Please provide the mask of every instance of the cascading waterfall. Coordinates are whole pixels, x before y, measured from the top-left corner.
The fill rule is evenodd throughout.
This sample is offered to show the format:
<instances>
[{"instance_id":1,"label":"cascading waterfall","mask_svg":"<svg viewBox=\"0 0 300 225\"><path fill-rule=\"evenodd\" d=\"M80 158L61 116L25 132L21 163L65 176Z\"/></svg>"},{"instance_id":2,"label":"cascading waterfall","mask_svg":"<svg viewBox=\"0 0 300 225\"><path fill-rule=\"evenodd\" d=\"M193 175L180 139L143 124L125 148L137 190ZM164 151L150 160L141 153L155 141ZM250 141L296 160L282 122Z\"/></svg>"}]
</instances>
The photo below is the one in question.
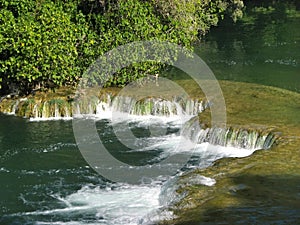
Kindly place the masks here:
<instances>
[{"instance_id":1,"label":"cascading waterfall","mask_svg":"<svg viewBox=\"0 0 300 225\"><path fill-rule=\"evenodd\" d=\"M114 97L108 94L106 97L100 100L95 98L88 101L82 101L75 106L75 113L78 114L99 115L104 114L107 112L122 112L127 113L131 115L144 116L142 115L162 116L166 116L185 115L192 116L196 115L204 110L208 106L204 101L191 99L184 101L182 99L174 97L172 100L167 100L158 98L154 98L136 99L135 97L123 96L118 96Z\"/></svg>"},{"instance_id":2,"label":"cascading waterfall","mask_svg":"<svg viewBox=\"0 0 300 225\"><path fill-rule=\"evenodd\" d=\"M171 101L166 99L152 98L136 99L135 97L123 96L114 96L111 94L106 94L99 98L95 97L86 101L84 100L77 104L60 99L54 99L47 101L42 101L36 102L32 99L24 99L11 101L3 111L4 113L16 115L29 118L33 120L62 119L71 119L74 114L85 114L105 118L105 114L111 114L111 112L124 112L130 115L145 116L145 115L170 117L175 116L196 116L185 123L182 130L182 135L190 139L191 141L200 143L207 142L213 145L251 149L269 149L277 137L271 133L252 129L236 128L232 127L226 128L219 128L215 127L203 129L199 127L198 117L196 115L200 113L209 107L209 103L205 101L196 99L182 99L178 97L174 97Z\"/></svg>"},{"instance_id":3,"label":"cascading waterfall","mask_svg":"<svg viewBox=\"0 0 300 225\"><path fill-rule=\"evenodd\" d=\"M20 102L21 101L18 100L14 101L10 102L10 103L7 107L3 109L3 113L10 115L15 115L17 110L18 110L19 104Z\"/></svg>"},{"instance_id":4,"label":"cascading waterfall","mask_svg":"<svg viewBox=\"0 0 300 225\"><path fill-rule=\"evenodd\" d=\"M114 150L120 151L120 155L135 153L134 151L145 152L153 157L146 162L150 164L158 159L163 159L171 155L182 154L194 155L193 157L176 175L167 177L159 177L151 182L139 185L117 184L114 188L109 188L111 184L104 184L105 188L96 185L92 186L83 183L81 189L73 190L71 194L63 195L59 192L52 196L61 206L56 205L42 209L38 208L34 211L24 212L7 216L33 219L39 224L48 224L49 218L60 224L66 224L70 221L80 224L77 220L85 214L87 218L93 218L97 224L154 224L160 220L173 218L173 214L168 208L184 197L184 193L178 194L176 190L180 187L181 177L188 169L208 167L215 160L226 157L242 157L250 155L257 149L267 149L274 143L276 136L266 131L230 127L226 128L218 128L214 127L204 129L199 122L199 114L210 106L205 101L195 100L184 100L175 97L170 100L155 98L136 99L128 96L119 96L105 95L100 99L95 97L87 101L82 100L79 104L73 105L69 102L59 99L37 102L30 100L24 100L11 104L10 108L17 115L21 114L38 120L64 118L70 118L73 113L92 115L96 119L100 118L101 127L111 128L113 123L103 119L107 119L106 115L116 112L122 112L135 116L133 122L124 117L122 122L114 124L116 130L123 129L122 124L130 122L132 129L137 128L142 136L141 130L152 131L155 127L163 131L166 127L171 128L166 132L151 136L146 135L128 140L135 144L136 149L126 150L122 146L114 145ZM217 182L212 178L197 175L185 183L211 186ZM104 129L110 139L114 131L110 129ZM148 124L140 124L141 119L144 122L148 116L154 116L149 119ZM165 117L175 118L175 123L173 120L165 119ZM177 145L184 142L181 148L176 148ZM204 148L210 143L210 148ZM177 166L175 163L167 166ZM60 148L55 147L53 151ZM148 127L149 123L152 127Z\"/></svg>"},{"instance_id":5,"label":"cascading waterfall","mask_svg":"<svg viewBox=\"0 0 300 225\"><path fill-rule=\"evenodd\" d=\"M33 99L23 99L22 101L16 100L12 100L4 106L2 106L2 112L36 120L70 119L73 115L73 113L80 115L86 115L100 117L105 114L113 112L123 112L131 115L144 116L142 115L165 116L169 117L177 115L181 116L193 116L203 111L209 105L204 101L194 99L184 100L180 98L176 97L170 100L158 98L149 98L139 99L134 97L124 96L113 96L112 94L108 94L99 98L95 97L87 100L84 99L78 103L73 103L63 99L39 100L37 101Z\"/></svg>"},{"instance_id":6,"label":"cascading waterfall","mask_svg":"<svg viewBox=\"0 0 300 225\"><path fill-rule=\"evenodd\" d=\"M25 98L18 100L12 100L8 101L5 105L1 105L1 111L6 114L15 115L26 118L29 118L35 120L45 120L66 119L70 119L72 115L72 108L70 103L62 99L53 99L48 101L46 100L40 100L36 101L33 99L29 99Z\"/></svg>"},{"instance_id":7,"label":"cascading waterfall","mask_svg":"<svg viewBox=\"0 0 300 225\"><path fill-rule=\"evenodd\" d=\"M233 147L251 149L266 149L270 148L276 139L276 137L274 134L267 132L260 132L256 130L249 130L242 128L233 128L231 127L226 129L222 128L212 128L204 130L200 135L199 142L209 142L210 144L223 146L228 147L226 146Z\"/></svg>"},{"instance_id":8,"label":"cascading waterfall","mask_svg":"<svg viewBox=\"0 0 300 225\"><path fill-rule=\"evenodd\" d=\"M201 125L199 124L199 120L198 116L193 117L193 118L186 122L182 130L182 135L188 138L194 142L202 143L206 142L212 145L216 145L220 146L240 148L252 150L259 149L266 149L270 148L275 141L277 136L271 132L258 130L249 128L250 129L235 127L220 128L216 127L201 129Z\"/></svg>"},{"instance_id":9,"label":"cascading waterfall","mask_svg":"<svg viewBox=\"0 0 300 225\"><path fill-rule=\"evenodd\" d=\"M35 103L32 110L28 110L25 108L29 106L27 105L26 105L22 107L21 105L21 109L23 108L25 114L24 117L30 117L30 119L35 120L52 120L64 118L65 119L71 119L71 105L59 99L53 99L55 100L46 101L39 103ZM18 111L17 114L19 114Z\"/></svg>"},{"instance_id":10,"label":"cascading waterfall","mask_svg":"<svg viewBox=\"0 0 300 225\"><path fill-rule=\"evenodd\" d=\"M198 142L202 143L203 142L207 142L213 145L218 145L226 147L233 147L249 149L266 149L270 148L276 139L276 137L274 134L265 132L260 132L256 130L249 130L242 128L235 128L232 127L228 128L209 128L200 131Z\"/></svg>"}]
</instances>

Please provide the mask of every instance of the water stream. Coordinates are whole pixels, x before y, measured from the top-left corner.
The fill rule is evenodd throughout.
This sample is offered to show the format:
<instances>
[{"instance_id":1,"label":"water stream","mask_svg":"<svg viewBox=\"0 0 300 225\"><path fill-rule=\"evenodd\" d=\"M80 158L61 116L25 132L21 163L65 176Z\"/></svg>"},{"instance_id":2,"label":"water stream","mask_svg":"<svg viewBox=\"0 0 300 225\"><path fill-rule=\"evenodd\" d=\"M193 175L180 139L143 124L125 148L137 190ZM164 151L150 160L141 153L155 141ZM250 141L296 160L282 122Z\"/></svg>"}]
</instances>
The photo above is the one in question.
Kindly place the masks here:
<instances>
[{"instance_id":1,"label":"water stream","mask_svg":"<svg viewBox=\"0 0 300 225\"><path fill-rule=\"evenodd\" d=\"M269 149L276 139L272 133L252 129L232 128L225 129L217 128L200 129L193 126L193 117L204 110L208 105L196 99L181 105L176 99L169 101L149 98L135 105L131 104L131 98L118 100L114 106L110 100L102 101L98 100L84 109L95 119L98 134L112 155L124 162L134 165L150 165L178 153L173 149L182 137L194 143L191 148L187 145L180 152L188 155L192 158L178 173L168 177L162 176L139 185L131 185L124 183L114 183L107 180L96 172L86 163L76 145L72 128L72 122L68 120L33 121L37 120L71 118L71 110L67 106L61 113L57 109L57 102L43 103L43 106L36 106L32 120L0 114L0 224L66 224L70 225L81 224L154 224L160 220L174 217L168 206L181 197L175 193L178 176L191 169L207 167L220 158L249 156L259 149ZM228 80L243 81L271 85L299 92L299 50L299 17L294 17L292 12L286 17L277 17L274 11L262 13L258 10L241 22L235 25L225 23L209 35L203 44L196 48L199 54L210 66L218 78ZM125 124L137 136L127 142L135 143L135 150L127 148L119 142L114 134L115 130L121 129ZM209 187L214 186L216 182L213 178L197 175L189 183L200 184ZM111 111L124 111L124 104L130 111L130 117L115 121L111 121ZM13 114L18 109L15 103L7 113ZM294 106L289 108L287 115L298 112ZM289 211L285 213L294 218L298 211ZM179 71L169 71L174 74L180 79ZM269 21L263 22L267 18L272 18L274 22ZM245 222L254 221L244 217ZM258 19L253 19L253 15L258 15ZM78 113L83 111L78 105ZM261 213L268 209L262 207ZM254 209L245 207L249 212ZM211 215L211 221L217 215ZM268 221L273 213L265 219Z\"/></svg>"},{"instance_id":2,"label":"water stream","mask_svg":"<svg viewBox=\"0 0 300 225\"><path fill-rule=\"evenodd\" d=\"M106 102L99 102L94 118L97 122L97 129L101 139L108 150L118 159L131 165L151 165L171 155L182 153L190 155L194 159L185 166L184 170L170 177L159 176L151 181L137 185L131 185L124 183L112 183L93 171L81 156L75 142L70 121L45 121L35 122L10 116L1 115L1 149L1 167L0 171L2 191L1 196L1 211L3 215L0 224L151 224L163 219L171 218L172 214L167 207L178 198L168 180L174 179L185 170L196 167L201 168L207 167L217 159L225 157L243 157L251 154L258 149L269 148L273 141L268 134L262 134L234 129L225 131L208 129L195 131L194 123L198 120L197 114L203 110L202 105L191 101L186 103L184 108L179 106L175 100L171 102L157 99L145 100L143 104L137 103L130 112L130 117L113 121L109 119L113 110L126 111L131 102L130 98L116 99L116 103ZM114 134L118 129L122 129L124 125L129 127L138 136L128 142L135 143L134 150L127 148L121 143ZM179 153L175 147L182 137L197 143L190 148L186 145ZM213 184L213 179L202 177L198 182L207 185ZM153 107L145 110L150 102ZM10 131L6 132L6 127L11 127ZM87 110L88 119L92 116ZM180 115L185 114L184 121ZM152 130L159 130L158 134ZM191 122L186 122L191 118Z\"/></svg>"}]
</instances>

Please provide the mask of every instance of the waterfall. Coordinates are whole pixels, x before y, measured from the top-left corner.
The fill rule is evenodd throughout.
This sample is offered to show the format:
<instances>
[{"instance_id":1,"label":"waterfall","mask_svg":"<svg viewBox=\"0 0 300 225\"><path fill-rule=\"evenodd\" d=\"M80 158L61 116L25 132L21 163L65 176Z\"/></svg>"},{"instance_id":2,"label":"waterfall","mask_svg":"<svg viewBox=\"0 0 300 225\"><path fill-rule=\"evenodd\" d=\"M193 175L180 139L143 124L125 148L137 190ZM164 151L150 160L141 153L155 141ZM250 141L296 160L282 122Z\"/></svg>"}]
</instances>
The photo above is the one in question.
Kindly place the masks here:
<instances>
[{"instance_id":1,"label":"waterfall","mask_svg":"<svg viewBox=\"0 0 300 225\"><path fill-rule=\"evenodd\" d=\"M160 116L164 117L183 116L194 117L186 122L182 130L182 135L197 143L207 142L214 145L251 149L268 149L274 143L276 136L271 133L251 129L237 128L232 127L226 128L219 128L215 127L203 129L199 124L198 114L202 112L209 107L209 103L205 101L197 99L184 99L175 96L171 100L160 98L145 98L141 99L130 96L114 96L110 93L99 97L94 97L88 100L84 99L75 105L63 99L54 99L41 101L36 101L32 99L12 100L6 103L6 107L2 111L8 114L12 114L37 120L58 119L72 119L73 113L77 114L90 115L102 118L109 118L112 112L121 112L139 116Z\"/></svg>"},{"instance_id":2,"label":"waterfall","mask_svg":"<svg viewBox=\"0 0 300 225\"><path fill-rule=\"evenodd\" d=\"M126 113L130 115L145 116L162 116L166 117L179 116L194 116L201 112L209 106L205 101L197 99L184 99L178 96L174 96L168 99L160 98L147 97L140 99L139 96L127 96L119 95L115 96L114 94L107 93L100 96L101 97L94 96L87 98L83 98L77 102L73 102L68 99L63 98L54 98L49 100L43 99L37 99L33 97L25 98L21 100L11 99L6 99L0 103L0 111L7 114L11 114L35 120L58 119L73 118L73 114L80 115L88 115L103 118L103 115L107 115L112 112L119 112Z\"/></svg>"},{"instance_id":3,"label":"waterfall","mask_svg":"<svg viewBox=\"0 0 300 225\"><path fill-rule=\"evenodd\" d=\"M184 124L182 129L181 131L181 135L190 140L194 143L197 143L199 138L199 137L204 130L202 129L201 128L200 123L199 125L199 120L198 116L194 116Z\"/></svg>"},{"instance_id":4,"label":"waterfall","mask_svg":"<svg viewBox=\"0 0 300 225\"><path fill-rule=\"evenodd\" d=\"M100 99L93 98L88 101L86 100L80 101L80 103L75 105L75 114L83 114L100 116L108 112L123 112L132 115L142 116L146 115L159 116L165 116L169 117L177 115L181 115L192 116L196 115L204 110L208 105L204 101L191 99L184 101L182 99L175 97L171 100L168 100L160 98L152 98L136 99L135 97L125 96L114 96L108 95Z\"/></svg>"},{"instance_id":5,"label":"waterfall","mask_svg":"<svg viewBox=\"0 0 300 225\"><path fill-rule=\"evenodd\" d=\"M189 100L184 104L180 101L175 98L171 101L163 99L153 98L148 98L137 101L129 97L117 97L114 103L112 106L114 111L124 111L129 113L132 115L143 115L164 116L187 115L196 115L204 110L205 106L202 101L194 100Z\"/></svg>"},{"instance_id":6,"label":"waterfall","mask_svg":"<svg viewBox=\"0 0 300 225\"><path fill-rule=\"evenodd\" d=\"M38 106L36 103L33 108L33 110L32 114L33 118L39 118L40 117L39 112Z\"/></svg>"},{"instance_id":7,"label":"waterfall","mask_svg":"<svg viewBox=\"0 0 300 225\"><path fill-rule=\"evenodd\" d=\"M42 112L41 117L42 119L49 118L50 118L50 114L49 105L47 101L45 101L42 105Z\"/></svg>"},{"instance_id":8,"label":"waterfall","mask_svg":"<svg viewBox=\"0 0 300 225\"><path fill-rule=\"evenodd\" d=\"M201 127L198 116L193 117L193 118L186 122L182 130L182 135L197 143L202 143L206 142L213 145L217 145L227 147L231 147L242 148L251 150L258 149L266 149L270 148L277 138L277 136L271 132L257 130L250 128L249 129L245 128L233 127L221 128L215 127L203 129Z\"/></svg>"},{"instance_id":9,"label":"waterfall","mask_svg":"<svg viewBox=\"0 0 300 225\"><path fill-rule=\"evenodd\" d=\"M14 101L10 102L10 103L5 109L4 107L3 113L10 115L16 115L17 109L18 111L20 101L18 100Z\"/></svg>"},{"instance_id":10,"label":"waterfall","mask_svg":"<svg viewBox=\"0 0 300 225\"><path fill-rule=\"evenodd\" d=\"M207 142L214 145L218 145L228 147L233 147L249 149L266 149L270 148L276 139L275 135L269 132L261 132L256 130L241 128L235 128L232 127L228 128L209 128L202 130L199 136L198 143Z\"/></svg>"}]
</instances>

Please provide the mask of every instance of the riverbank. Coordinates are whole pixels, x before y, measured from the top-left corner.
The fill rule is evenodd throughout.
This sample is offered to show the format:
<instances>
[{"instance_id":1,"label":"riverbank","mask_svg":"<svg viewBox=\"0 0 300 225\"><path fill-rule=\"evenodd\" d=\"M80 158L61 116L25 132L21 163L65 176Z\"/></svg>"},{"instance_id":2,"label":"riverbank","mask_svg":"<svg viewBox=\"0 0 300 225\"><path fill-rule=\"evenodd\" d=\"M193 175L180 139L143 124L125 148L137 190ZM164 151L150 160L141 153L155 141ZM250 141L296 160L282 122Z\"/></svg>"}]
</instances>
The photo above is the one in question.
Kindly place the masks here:
<instances>
[{"instance_id":1,"label":"riverbank","mask_svg":"<svg viewBox=\"0 0 300 225\"><path fill-rule=\"evenodd\" d=\"M229 223L236 223L244 220L245 224L254 223L258 221L281 221L296 222L298 213L287 214L292 210L299 210L299 174L300 168L299 164L300 158L300 119L299 112L300 98L299 94L282 89L254 84L224 81L220 81L226 104L228 126L242 127L246 129L269 130L281 137L271 149L258 151L249 157L217 160L213 166L192 172L179 181L181 187L178 192L188 194L179 203L171 207L178 219L162 222L162 224L200 224L221 223L225 221ZM0 104L1 110L5 108L4 105L13 105L12 102L18 102L22 105L28 100L39 102L50 102L56 99L71 103L75 92L71 90L58 90L54 93L38 93L34 96L26 96L27 100L15 99L7 99ZM187 182L196 174L216 179L216 184L210 187L198 184L192 186ZM179 85L188 91L189 95L199 98L204 97L199 88L190 81L178 81ZM200 120L207 120L210 115L200 114ZM108 89L105 93L117 93L117 90ZM64 104L56 104L58 108ZM32 112L26 115L32 115Z\"/></svg>"},{"instance_id":2,"label":"riverbank","mask_svg":"<svg viewBox=\"0 0 300 225\"><path fill-rule=\"evenodd\" d=\"M300 94L281 89L253 84L220 81L226 103L228 124L246 127L264 127L278 133L280 137L275 146L268 150L261 150L248 157L242 158L227 158L216 161L211 167L194 171L182 179L180 193L187 193L186 197L173 208L178 218L174 220L162 223L163 224L239 224L262 224L285 223L291 224L299 222L300 198L300 188L299 183L300 163ZM216 184L212 187L201 185L188 185L187 181L197 174L216 179Z\"/></svg>"}]
</instances>

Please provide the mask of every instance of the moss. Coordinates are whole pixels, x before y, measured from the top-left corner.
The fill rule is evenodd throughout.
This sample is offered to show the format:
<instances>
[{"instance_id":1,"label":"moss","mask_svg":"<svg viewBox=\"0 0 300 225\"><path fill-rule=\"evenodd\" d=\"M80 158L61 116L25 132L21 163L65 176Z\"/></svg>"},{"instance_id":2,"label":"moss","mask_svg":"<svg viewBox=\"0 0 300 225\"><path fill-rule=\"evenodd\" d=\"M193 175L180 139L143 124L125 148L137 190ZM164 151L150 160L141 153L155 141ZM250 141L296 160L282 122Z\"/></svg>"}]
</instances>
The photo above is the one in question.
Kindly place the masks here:
<instances>
[{"instance_id":1,"label":"moss","mask_svg":"<svg viewBox=\"0 0 300 225\"><path fill-rule=\"evenodd\" d=\"M243 158L227 158L216 161L212 167L197 170L186 177L191 176L196 173L216 179L216 184L212 187L197 185L190 186L182 185L178 192L188 194L173 209L178 218L171 221L163 221L162 224L199 224L218 211L245 205L249 205L255 207L257 202L262 201L286 205L299 206L300 201L296 184L299 180L300 163L300 116L299 112L300 94L277 88L254 84L224 81L219 81L226 102L227 120L227 126L259 131L266 134L270 132L281 135L276 145L267 151L256 151L253 155ZM21 116L31 117L34 105L40 106L45 100L61 106L71 107L68 96L76 94L67 90L58 90L54 93L47 93L39 92L34 95L27 96L28 100L20 103L19 111ZM178 80L178 85L185 89L191 99L205 99L205 95L198 86L192 80ZM183 93L173 86L167 86L160 94L171 99ZM6 99L1 102L0 107L1 112L9 111L16 104L16 99ZM210 111L208 109L199 116L201 123L210 126ZM121 89L107 88L100 91L101 98L107 98L107 93L117 95ZM99 97L99 88L87 90ZM156 94L161 90L155 85L149 88ZM148 111L147 107L153 108L150 102L144 110ZM150 94L145 89L140 94ZM135 92L128 92L127 94L134 96ZM243 186L248 188L236 188ZM80 106L84 107L87 102ZM63 114L63 109L59 110Z\"/></svg>"},{"instance_id":2,"label":"moss","mask_svg":"<svg viewBox=\"0 0 300 225\"><path fill-rule=\"evenodd\" d=\"M245 206L254 208L261 205L276 206L280 205L299 208L299 200L297 181L299 185L300 159L300 116L299 112L300 98L300 94L277 88L253 84L224 81L220 82L226 103L228 125L250 129L255 129L266 133L270 131L281 135L276 144L269 150L256 151L253 155L243 158L227 158L216 161L213 166L203 169L197 170L186 176L191 176L195 173L216 179L216 183L213 187L197 186L182 186L181 192L188 192L188 196L184 199L173 209L178 218L170 221L163 221L162 224L200 224L204 222L213 222L230 221L232 217L238 217L238 215L227 215L226 212L232 210ZM209 120L209 111L206 115L200 114L200 121L204 121ZM240 186L247 187L240 189L235 189Z\"/></svg>"}]
</instances>

